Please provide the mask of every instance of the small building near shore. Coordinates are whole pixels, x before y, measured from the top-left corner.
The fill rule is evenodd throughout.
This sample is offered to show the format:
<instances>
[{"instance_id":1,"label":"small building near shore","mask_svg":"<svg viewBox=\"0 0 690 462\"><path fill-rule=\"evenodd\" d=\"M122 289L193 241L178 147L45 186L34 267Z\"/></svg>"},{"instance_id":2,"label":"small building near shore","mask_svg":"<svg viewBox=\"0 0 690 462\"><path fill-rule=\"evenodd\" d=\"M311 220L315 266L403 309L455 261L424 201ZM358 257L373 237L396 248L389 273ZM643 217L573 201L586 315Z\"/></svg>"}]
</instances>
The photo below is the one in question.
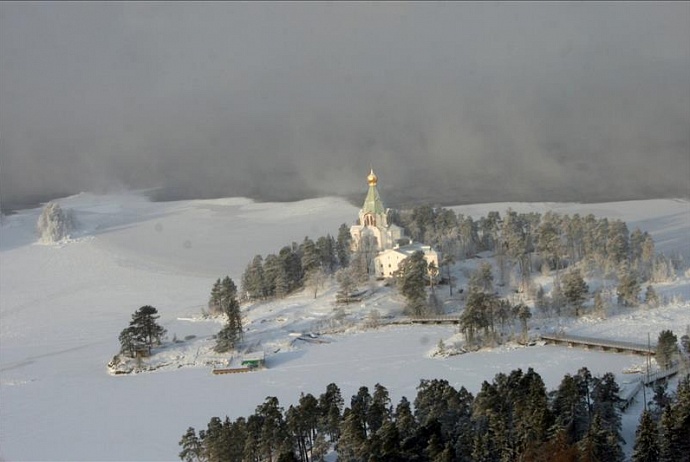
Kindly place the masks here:
<instances>
[{"instance_id":1,"label":"small building near shore","mask_svg":"<svg viewBox=\"0 0 690 462\"><path fill-rule=\"evenodd\" d=\"M242 366L247 368L254 369L263 368L265 365L265 354L262 350L262 352L256 352L247 354L243 356L241 363Z\"/></svg>"}]
</instances>

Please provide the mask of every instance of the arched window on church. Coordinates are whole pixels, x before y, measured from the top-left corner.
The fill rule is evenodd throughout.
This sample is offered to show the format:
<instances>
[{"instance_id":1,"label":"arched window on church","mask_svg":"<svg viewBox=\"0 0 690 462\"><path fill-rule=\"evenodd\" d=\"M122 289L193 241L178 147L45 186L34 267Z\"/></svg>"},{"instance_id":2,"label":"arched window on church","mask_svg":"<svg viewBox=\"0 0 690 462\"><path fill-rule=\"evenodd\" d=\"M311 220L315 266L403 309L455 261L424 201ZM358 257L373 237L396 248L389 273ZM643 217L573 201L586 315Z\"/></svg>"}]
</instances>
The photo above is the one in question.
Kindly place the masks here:
<instances>
[{"instance_id":1,"label":"arched window on church","mask_svg":"<svg viewBox=\"0 0 690 462\"><path fill-rule=\"evenodd\" d=\"M364 217L364 225L367 226L376 226L376 223L374 215L370 214L366 214Z\"/></svg>"}]
</instances>

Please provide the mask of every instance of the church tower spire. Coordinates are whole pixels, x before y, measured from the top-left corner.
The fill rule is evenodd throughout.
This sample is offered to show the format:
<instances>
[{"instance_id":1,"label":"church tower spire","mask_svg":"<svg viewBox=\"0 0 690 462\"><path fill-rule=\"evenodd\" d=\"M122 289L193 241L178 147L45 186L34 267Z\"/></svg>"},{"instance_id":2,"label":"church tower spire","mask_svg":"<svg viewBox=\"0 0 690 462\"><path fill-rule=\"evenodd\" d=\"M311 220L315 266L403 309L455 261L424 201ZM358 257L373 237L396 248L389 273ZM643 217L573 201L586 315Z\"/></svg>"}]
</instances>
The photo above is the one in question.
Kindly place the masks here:
<instances>
[{"instance_id":1,"label":"church tower spire","mask_svg":"<svg viewBox=\"0 0 690 462\"><path fill-rule=\"evenodd\" d=\"M360 213L360 219L362 224L366 226L375 226L379 223L386 227L386 210L379 194L377 187L378 178L372 168L367 178L369 189Z\"/></svg>"},{"instance_id":2,"label":"church tower spire","mask_svg":"<svg viewBox=\"0 0 690 462\"><path fill-rule=\"evenodd\" d=\"M352 237L353 249L358 249L361 241L366 238L365 242L375 242L376 250L381 251L388 249L392 249L403 236L402 229L398 225L388 223L387 211L377 189L378 179L372 167L367 177L368 191L362 207L359 213L359 219L357 224L351 227L350 232Z\"/></svg>"}]
</instances>

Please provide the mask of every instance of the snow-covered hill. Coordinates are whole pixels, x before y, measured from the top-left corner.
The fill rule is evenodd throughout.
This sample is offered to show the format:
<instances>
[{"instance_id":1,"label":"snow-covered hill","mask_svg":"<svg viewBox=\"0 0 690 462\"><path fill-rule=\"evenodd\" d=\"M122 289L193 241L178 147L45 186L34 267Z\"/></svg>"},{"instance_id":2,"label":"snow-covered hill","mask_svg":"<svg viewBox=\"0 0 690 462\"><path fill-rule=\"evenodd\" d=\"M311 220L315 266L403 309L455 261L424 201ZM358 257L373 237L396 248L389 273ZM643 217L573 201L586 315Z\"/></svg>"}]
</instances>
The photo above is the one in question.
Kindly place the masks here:
<instances>
[{"instance_id":1,"label":"snow-covered hill","mask_svg":"<svg viewBox=\"0 0 690 462\"><path fill-rule=\"evenodd\" d=\"M586 365L595 375L612 370L622 384L630 378L621 372L645 362L639 357L546 346L500 348L441 359L428 357L439 339L448 339L455 333L452 327L389 326L376 329L347 328L350 323L361 324L374 308L381 316L394 315L401 309L396 293L382 287L362 303L349 308L344 322L333 324L333 287L314 301L312 294L296 294L281 301L246 307L247 340L268 352L268 369L257 373L214 376L199 357L221 324L197 320L215 278L228 275L237 281L252 256L274 252L290 242L337 232L339 224L353 222L358 210L340 198L323 198L291 203L256 203L244 198L153 203L138 194L107 195L80 194L57 201L63 209L73 211L78 226L69 240L49 245L38 243L35 228L41 209L28 210L3 218L0 237L0 460L176 460L178 439L189 425L202 429L212 415L247 416L267 395L277 396L286 407L297 399L301 391L320 394L331 381L338 384L347 398L361 385L385 384L395 402L403 395L413 397L420 378L444 378L473 392L498 372L533 367L553 389L564 375ZM690 258L690 203L682 200L655 200L600 204L489 204L453 207L458 212L478 217L494 210L592 214L625 220L631 230L638 227L654 236L658 251ZM170 337L196 336L172 350L171 364L180 364L179 353L185 357L184 368L168 367L155 372L120 377L108 375L105 365L119 348L117 335L128 323L132 312L146 303L157 307ZM688 276L659 288L673 303L657 310L622 313L603 321L583 319L565 326L578 334L645 340L648 331L669 328L679 331L690 323ZM296 340L298 334L328 330L327 343L317 344ZM637 419L634 409L624 419L625 437L631 442Z\"/></svg>"}]
</instances>

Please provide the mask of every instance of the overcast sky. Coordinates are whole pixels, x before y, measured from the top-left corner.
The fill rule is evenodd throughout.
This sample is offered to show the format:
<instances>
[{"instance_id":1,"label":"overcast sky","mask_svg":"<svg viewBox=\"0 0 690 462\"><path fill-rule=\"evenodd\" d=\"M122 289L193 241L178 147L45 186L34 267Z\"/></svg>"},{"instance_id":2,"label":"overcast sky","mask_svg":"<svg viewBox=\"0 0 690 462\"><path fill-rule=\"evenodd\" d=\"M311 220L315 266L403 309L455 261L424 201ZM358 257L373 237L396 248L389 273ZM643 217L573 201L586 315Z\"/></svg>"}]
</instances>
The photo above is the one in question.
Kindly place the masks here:
<instances>
[{"instance_id":1,"label":"overcast sky","mask_svg":"<svg viewBox=\"0 0 690 462\"><path fill-rule=\"evenodd\" d=\"M89 190L104 191L114 188L163 188L170 198L242 195L263 199L291 199L325 194L364 195L369 165L375 166L387 206L425 200L444 204L506 200L609 200L690 195L690 2L381 3L249 2L182 3L2 2L0 6L0 192L4 204Z\"/></svg>"}]
</instances>

